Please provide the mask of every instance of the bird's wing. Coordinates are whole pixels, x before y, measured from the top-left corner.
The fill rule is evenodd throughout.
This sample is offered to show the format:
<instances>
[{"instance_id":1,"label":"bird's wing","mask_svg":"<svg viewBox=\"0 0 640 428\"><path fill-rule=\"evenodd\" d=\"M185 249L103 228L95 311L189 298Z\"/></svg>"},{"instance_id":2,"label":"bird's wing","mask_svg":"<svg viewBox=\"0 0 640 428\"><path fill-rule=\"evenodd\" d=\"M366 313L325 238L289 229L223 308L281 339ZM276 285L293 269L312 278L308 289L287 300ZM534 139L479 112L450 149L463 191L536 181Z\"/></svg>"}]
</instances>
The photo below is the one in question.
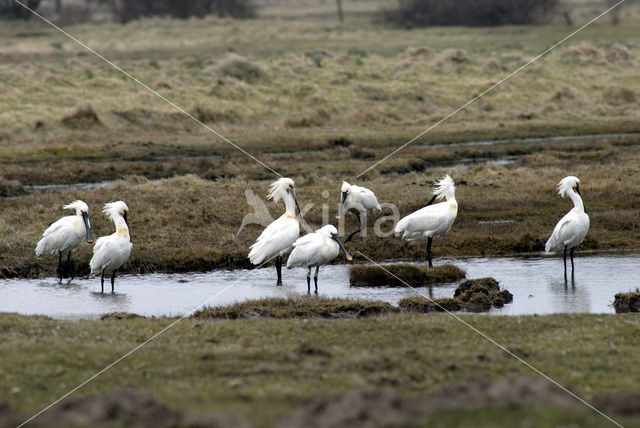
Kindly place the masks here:
<instances>
[{"instance_id":1,"label":"bird's wing","mask_svg":"<svg viewBox=\"0 0 640 428\"><path fill-rule=\"evenodd\" d=\"M372 210L375 209L380 209L380 206L374 193L370 189L360 187L358 191L360 201L364 208Z\"/></svg>"},{"instance_id":2,"label":"bird's wing","mask_svg":"<svg viewBox=\"0 0 640 428\"><path fill-rule=\"evenodd\" d=\"M287 259L287 268L290 268L298 266L310 266L315 264L323 249L324 237L317 233L310 233L297 240L294 244L294 249Z\"/></svg>"},{"instance_id":3,"label":"bird's wing","mask_svg":"<svg viewBox=\"0 0 640 428\"><path fill-rule=\"evenodd\" d=\"M441 203L424 207L400 220L396 225L395 232L405 232L405 234L422 234L423 232L435 229L438 225L442 218L446 209L446 203Z\"/></svg>"},{"instance_id":4,"label":"bird's wing","mask_svg":"<svg viewBox=\"0 0 640 428\"><path fill-rule=\"evenodd\" d=\"M49 226L42 235L43 237L38 243L36 247L36 255L39 257L46 254L51 253L58 249L65 247L68 241L74 241L76 237L75 224L77 217L75 216L67 216L62 218L61 218Z\"/></svg>"},{"instance_id":5,"label":"bird's wing","mask_svg":"<svg viewBox=\"0 0 640 428\"><path fill-rule=\"evenodd\" d=\"M131 252L132 244L129 240L116 237L115 234L103 237L102 237L97 240L93 250L94 254L90 262L91 272L93 274L99 273L103 269L115 266L116 269L121 266L127 259Z\"/></svg>"},{"instance_id":6,"label":"bird's wing","mask_svg":"<svg viewBox=\"0 0 640 428\"><path fill-rule=\"evenodd\" d=\"M299 235L299 224L297 219L289 217L283 215L268 226L262 233L251 247L249 257L252 263L257 264L276 255L281 252L287 250L295 241Z\"/></svg>"},{"instance_id":7,"label":"bird's wing","mask_svg":"<svg viewBox=\"0 0 640 428\"><path fill-rule=\"evenodd\" d=\"M551 236L548 240L545 245L545 252L551 252L560 250L564 248L564 242L567 238L569 230L574 219L571 211L558 222L553 231Z\"/></svg>"}]
</instances>

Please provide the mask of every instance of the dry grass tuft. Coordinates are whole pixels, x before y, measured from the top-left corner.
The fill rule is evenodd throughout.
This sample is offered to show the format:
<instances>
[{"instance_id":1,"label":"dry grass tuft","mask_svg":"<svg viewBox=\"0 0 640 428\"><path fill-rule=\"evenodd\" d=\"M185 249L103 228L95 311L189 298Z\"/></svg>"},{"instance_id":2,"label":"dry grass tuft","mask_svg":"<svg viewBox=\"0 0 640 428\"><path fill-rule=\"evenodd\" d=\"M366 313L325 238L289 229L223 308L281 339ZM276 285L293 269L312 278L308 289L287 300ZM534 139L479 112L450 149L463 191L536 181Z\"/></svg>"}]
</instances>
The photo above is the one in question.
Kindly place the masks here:
<instances>
[{"instance_id":1,"label":"dry grass tuft","mask_svg":"<svg viewBox=\"0 0 640 428\"><path fill-rule=\"evenodd\" d=\"M379 301L364 301L336 298L323 298L311 296L304 296L297 298L271 298L246 301L228 306L214 307L206 307L194 313L190 318L203 319L219 318L228 319L241 319L261 317L270 318L352 318L396 312L395 308L388 303Z\"/></svg>"},{"instance_id":2,"label":"dry grass tuft","mask_svg":"<svg viewBox=\"0 0 640 428\"><path fill-rule=\"evenodd\" d=\"M229 54L215 67L215 71L222 76L228 76L246 82L251 83L260 79L266 76L265 70L260 66L237 54Z\"/></svg>"},{"instance_id":3,"label":"dry grass tuft","mask_svg":"<svg viewBox=\"0 0 640 428\"><path fill-rule=\"evenodd\" d=\"M449 62L457 64L461 64L470 63L471 60L465 49L447 49L441 53L439 57L442 62Z\"/></svg>"},{"instance_id":4,"label":"dry grass tuft","mask_svg":"<svg viewBox=\"0 0 640 428\"><path fill-rule=\"evenodd\" d=\"M10 180L3 178L5 177L0 176L0 197L10 197L19 195L24 193L24 189L20 181L16 180Z\"/></svg>"},{"instance_id":5,"label":"dry grass tuft","mask_svg":"<svg viewBox=\"0 0 640 428\"><path fill-rule=\"evenodd\" d=\"M402 299L398 302L399 309L411 312L421 312L425 313L432 312L457 311L461 310L463 307L458 299L450 298L430 299L420 296L415 296Z\"/></svg>"},{"instance_id":6,"label":"dry grass tuft","mask_svg":"<svg viewBox=\"0 0 640 428\"><path fill-rule=\"evenodd\" d=\"M415 286L420 286L449 283L457 281L464 278L466 274L463 270L453 265L445 265L437 266L431 269L424 265L408 264L395 264L391 265L385 265L383 270L380 266L364 265L355 265L350 268L350 286L391 286L400 287L408 285Z\"/></svg>"},{"instance_id":7,"label":"dry grass tuft","mask_svg":"<svg viewBox=\"0 0 640 428\"><path fill-rule=\"evenodd\" d=\"M198 103L194 103L189 109L188 112L195 117L200 121L204 123L216 123L220 122L233 123L237 122L238 116L235 112L231 111L220 111L209 106Z\"/></svg>"},{"instance_id":8,"label":"dry grass tuft","mask_svg":"<svg viewBox=\"0 0 640 428\"><path fill-rule=\"evenodd\" d=\"M92 104L85 103L77 106L69 113L65 115L61 118L61 123L68 128L79 130L89 129L101 125L101 122L97 114L91 105Z\"/></svg>"},{"instance_id":9,"label":"dry grass tuft","mask_svg":"<svg viewBox=\"0 0 640 428\"><path fill-rule=\"evenodd\" d=\"M636 92L631 89L627 88L617 85L615 85L607 89L604 93L603 98L608 104L613 105L621 105L635 103L640 100L640 96Z\"/></svg>"},{"instance_id":10,"label":"dry grass tuft","mask_svg":"<svg viewBox=\"0 0 640 428\"><path fill-rule=\"evenodd\" d=\"M582 93L578 90L568 85L564 85L552 96L551 100L555 103L564 107L568 107L572 105L578 105L584 103L584 97Z\"/></svg>"},{"instance_id":11,"label":"dry grass tuft","mask_svg":"<svg viewBox=\"0 0 640 428\"><path fill-rule=\"evenodd\" d=\"M287 119L285 123L286 127L291 128L299 128L318 127L323 125L329 120L330 116L329 112L322 108L317 108L305 114L295 117Z\"/></svg>"},{"instance_id":12,"label":"dry grass tuft","mask_svg":"<svg viewBox=\"0 0 640 428\"><path fill-rule=\"evenodd\" d=\"M433 56L435 52L432 48L425 46L422 46L418 47L409 47L405 52L406 55L410 57L417 57L426 58L431 57Z\"/></svg>"},{"instance_id":13,"label":"dry grass tuft","mask_svg":"<svg viewBox=\"0 0 640 428\"><path fill-rule=\"evenodd\" d=\"M562 59L566 61L576 62L585 65L606 65L607 62L602 52L590 44L586 43L581 43L581 44L569 46L562 51Z\"/></svg>"},{"instance_id":14,"label":"dry grass tuft","mask_svg":"<svg viewBox=\"0 0 640 428\"><path fill-rule=\"evenodd\" d=\"M633 59L634 57L631 51L625 46L618 44L614 44L608 48L605 54L606 61L612 62L623 61L628 61Z\"/></svg>"}]
</instances>

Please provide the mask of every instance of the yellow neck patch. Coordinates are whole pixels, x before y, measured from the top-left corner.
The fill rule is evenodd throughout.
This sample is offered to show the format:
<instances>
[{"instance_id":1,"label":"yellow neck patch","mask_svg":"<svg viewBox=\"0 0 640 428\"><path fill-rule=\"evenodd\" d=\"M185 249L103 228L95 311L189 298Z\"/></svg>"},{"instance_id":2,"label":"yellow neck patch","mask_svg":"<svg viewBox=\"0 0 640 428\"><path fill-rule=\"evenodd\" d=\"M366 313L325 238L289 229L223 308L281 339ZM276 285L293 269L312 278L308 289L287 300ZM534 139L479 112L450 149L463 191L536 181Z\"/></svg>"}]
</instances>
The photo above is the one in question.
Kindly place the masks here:
<instances>
[{"instance_id":1,"label":"yellow neck patch","mask_svg":"<svg viewBox=\"0 0 640 428\"><path fill-rule=\"evenodd\" d=\"M117 229L116 234L117 235L127 235L129 234L129 230L124 228L119 228L121 229Z\"/></svg>"}]
</instances>

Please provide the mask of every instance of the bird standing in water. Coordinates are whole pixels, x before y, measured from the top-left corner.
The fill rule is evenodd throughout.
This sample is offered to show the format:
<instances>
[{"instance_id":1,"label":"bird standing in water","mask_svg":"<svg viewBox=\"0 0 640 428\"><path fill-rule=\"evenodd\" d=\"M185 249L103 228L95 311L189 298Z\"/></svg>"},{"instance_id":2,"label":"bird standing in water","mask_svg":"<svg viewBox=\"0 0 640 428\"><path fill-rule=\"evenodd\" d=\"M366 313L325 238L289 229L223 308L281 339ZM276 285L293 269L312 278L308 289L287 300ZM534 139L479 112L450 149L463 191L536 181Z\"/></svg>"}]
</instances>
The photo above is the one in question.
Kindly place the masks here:
<instances>
[{"instance_id":1,"label":"bird standing in water","mask_svg":"<svg viewBox=\"0 0 640 428\"><path fill-rule=\"evenodd\" d=\"M318 291L318 277L319 267L328 263L338 255L339 249L343 250L347 260L352 261L352 257L344 247L338 236L337 229L332 225L325 225L325 226L296 240L294 244L294 248L288 259L287 266L287 270L296 267L307 267L307 279L308 293L310 293L310 284L311 268L316 267L314 277L315 291L316 295Z\"/></svg>"},{"instance_id":2,"label":"bird standing in water","mask_svg":"<svg viewBox=\"0 0 640 428\"><path fill-rule=\"evenodd\" d=\"M296 207L301 216L300 208L295 196L294 183L292 179L288 178L282 178L271 184L268 199L278 202L281 198L284 201L286 209L284 214L267 226L251 247L248 256L252 264L257 265L276 256L277 286L282 286L282 266L283 262L282 258L284 254L293 244L299 236L300 226L299 220L295 214Z\"/></svg>"},{"instance_id":3,"label":"bird standing in water","mask_svg":"<svg viewBox=\"0 0 640 428\"><path fill-rule=\"evenodd\" d=\"M132 246L130 240L128 218L128 206L122 201L118 201L105 204L102 212L113 221L116 228L116 232L110 235L98 238L93 250L94 254L90 262L91 272L92 275L101 274L101 292L104 292L104 278L105 274L111 274L111 282L112 294L114 291L114 285L117 269L121 267L126 261L130 254Z\"/></svg>"},{"instance_id":4,"label":"bird standing in water","mask_svg":"<svg viewBox=\"0 0 640 428\"><path fill-rule=\"evenodd\" d=\"M567 281L567 250L570 250L571 266L571 277L574 278L574 253L575 247L581 243L585 238L589 228L590 222L589 216L585 212L584 204L581 197L578 178L574 176L567 176L558 183L558 192L561 197L568 196L574 204L574 208L569 211L557 224L554 229L551 236L546 243L545 250L547 253L559 251L563 250L564 268L564 277L566 283Z\"/></svg>"},{"instance_id":5,"label":"bird standing in water","mask_svg":"<svg viewBox=\"0 0 640 428\"><path fill-rule=\"evenodd\" d=\"M75 215L67 216L61 218L49 226L43 234L43 238L38 242L35 251L36 257L41 257L47 254L58 254L59 258L57 271L58 271L60 283L62 282L64 270L62 266L62 259L63 253L67 252L66 270L70 273L72 279L74 279L74 270L71 263L71 252L76 250L85 238L88 243L93 243L93 238L91 232L90 223L88 217L88 205L79 199L67 205L63 206L63 209L71 209L75 210Z\"/></svg>"},{"instance_id":6,"label":"bird standing in water","mask_svg":"<svg viewBox=\"0 0 640 428\"><path fill-rule=\"evenodd\" d=\"M457 215L458 206L455 196L455 183L449 175L447 175L436 183L433 197L426 206L415 212L401 219L397 224L395 228L395 232L403 232L402 239L409 240L413 240L423 238L427 238L427 246L428 262L429 268L433 268L431 250L433 238L441 235L449 231ZM446 199L446 201L431 205L437 199Z\"/></svg>"}]
</instances>

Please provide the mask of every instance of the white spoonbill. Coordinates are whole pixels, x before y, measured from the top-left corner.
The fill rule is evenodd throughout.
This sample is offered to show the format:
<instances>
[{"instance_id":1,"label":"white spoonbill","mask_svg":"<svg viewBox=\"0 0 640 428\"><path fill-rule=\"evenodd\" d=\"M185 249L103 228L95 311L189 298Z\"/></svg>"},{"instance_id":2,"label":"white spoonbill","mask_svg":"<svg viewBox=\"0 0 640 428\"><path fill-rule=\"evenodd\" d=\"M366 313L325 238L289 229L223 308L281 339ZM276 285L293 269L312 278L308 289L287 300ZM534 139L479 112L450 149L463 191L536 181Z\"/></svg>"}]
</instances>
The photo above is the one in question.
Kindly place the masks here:
<instances>
[{"instance_id":1,"label":"white spoonbill","mask_svg":"<svg viewBox=\"0 0 640 428\"><path fill-rule=\"evenodd\" d=\"M449 175L447 175L436 183L433 197L426 206L400 220L395 227L395 232L403 232L402 239L409 240L413 240L421 238L428 238L427 249L429 267L433 268L431 250L432 242L433 238L441 235L449 231L457 215L458 206L455 196L455 183ZM446 198L446 201L431 205L436 198L441 199Z\"/></svg>"},{"instance_id":2,"label":"white spoonbill","mask_svg":"<svg viewBox=\"0 0 640 428\"><path fill-rule=\"evenodd\" d=\"M287 270L296 267L307 267L307 279L308 293L310 293L310 283L311 267L316 267L314 277L315 291L316 295L318 291L318 276L319 266L327 264L337 256L341 248L347 259L351 261L352 257L339 239L337 229L332 225L325 225L325 226L296 240L294 244L294 248L288 259L287 266Z\"/></svg>"},{"instance_id":3,"label":"white spoonbill","mask_svg":"<svg viewBox=\"0 0 640 428\"><path fill-rule=\"evenodd\" d=\"M61 283L63 278L62 259L63 253L68 252L67 257L67 270L70 271L72 280L74 277L74 270L71 264L71 252L77 249L85 238L88 243L93 242L88 215L88 205L79 199L67 205L63 206L63 209L75 209L75 215L67 216L61 218L49 226L43 234L43 238L38 242L35 251L36 257L41 257L48 254L58 254L59 258L57 267Z\"/></svg>"},{"instance_id":4,"label":"white spoonbill","mask_svg":"<svg viewBox=\"0 0 640 428\"><path fill-rule=\"evenodd\" d=\"M350 241L356 233L366 229L366 216L369 211L382 210L374 193L370 190L364 187L352 185L343 180L341 191L341 200L336 219L340 220L343 210L346 212L353 208L360 224L358 229L350 234L344 241L346 243ZM364 219L361 218L360 213Z\"/></svg>"},{"instance_id":5,"label":"white spoonbill","mask_svg":"<svg viewBox=\"0 0 640 428\"><path fill-rule=\"evenodd\" d=\"M112 294L114 291L114 283L116 275L116 270L124 264L130 255L132 244L130 240L128 220L128 206L122 201L116 201L104 205L103 212L106 216L112 219L116 228L116 232L110 235L101 237L98 239L93 249L94 254L90 262L91 274L94 275L101 274L101 292L104 292L104 278L105 274L111 274L111 282Z\"/></svg>"},{"instance_id":6,"label":"white spoonbill","mask_svg":"<svg viewBox=\"0 0 640 428\"><path fill-rule=\"evenodd\" d=\"M272 184L267 197L277 203L280 199L284 200L286 209L285 213L266 227L255 243L251 245L248 257L253 264L257 265L276 256L277 283L278 287L282 285L282 257L286 251L290 248L299 236L300 225L295 213L296 206L300 214L300 208L296 199L293 180L289 178L281 178Z\"/></svg>"},{"instance_id":7,"label":"white spoonbill","mask_svg":"<svg viewBox=\"0 0 640 428\"><path fill-rule=\"evenodd\" d=\"M564 266L564 277L566 283L567 277L567 249L570 249L572 279L574 276L574 248L584 240L588 231L590 223L589 217L586 213L579 189L579 179L574 176L567 176L558 183L558 192L561 197L568 196L574 204L574 208L569 211L556 225L551 236L544 247L547 253L563 250Z\"/></svg>"}]
</instances>

